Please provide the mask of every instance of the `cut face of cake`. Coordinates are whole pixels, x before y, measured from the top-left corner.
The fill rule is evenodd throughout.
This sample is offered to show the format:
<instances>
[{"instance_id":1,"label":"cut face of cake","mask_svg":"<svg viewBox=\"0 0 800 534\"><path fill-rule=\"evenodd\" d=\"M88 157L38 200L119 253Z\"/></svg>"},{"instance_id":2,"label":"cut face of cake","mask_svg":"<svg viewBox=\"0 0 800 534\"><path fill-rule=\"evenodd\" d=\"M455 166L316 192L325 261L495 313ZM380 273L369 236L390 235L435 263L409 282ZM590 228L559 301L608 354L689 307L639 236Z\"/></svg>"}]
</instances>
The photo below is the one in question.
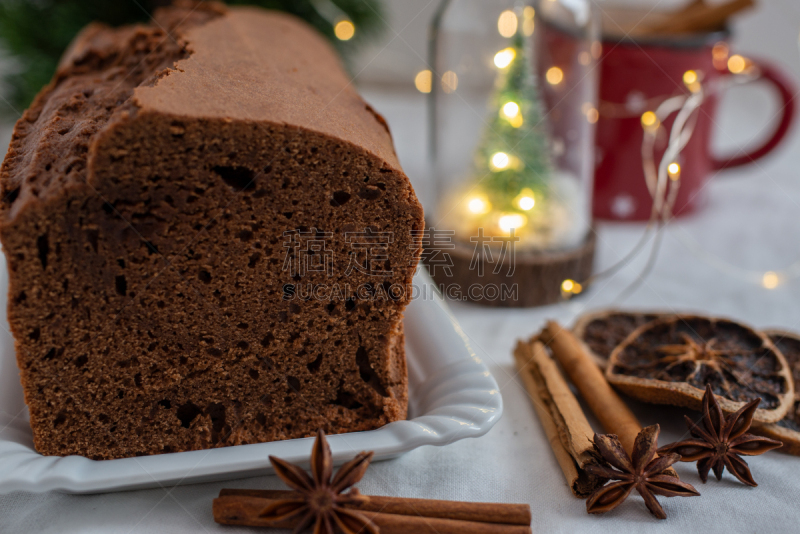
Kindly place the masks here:
<instances>
[{"instance_id":1,"label":"cut face of cake","mask_svg":"<svg viewBox=\"0 0 800 534\"><path fill-rule=\"evenodd\" d=\"M369 430L407 416L407 381L401 315L411 296L410 284L419 257L422 210L396 156L386 122L357 95L330 46L311 29L290 16L256 9L200 5L162 10L152 25L113 29L93 25L84 30L67 52L55 77L19 121L0 173L3 197L0 233L10 275L9 312L36 449L47 456L76 454L99 460L311 436L319 427L328 433Z\"/></svg>"}]
</instances>

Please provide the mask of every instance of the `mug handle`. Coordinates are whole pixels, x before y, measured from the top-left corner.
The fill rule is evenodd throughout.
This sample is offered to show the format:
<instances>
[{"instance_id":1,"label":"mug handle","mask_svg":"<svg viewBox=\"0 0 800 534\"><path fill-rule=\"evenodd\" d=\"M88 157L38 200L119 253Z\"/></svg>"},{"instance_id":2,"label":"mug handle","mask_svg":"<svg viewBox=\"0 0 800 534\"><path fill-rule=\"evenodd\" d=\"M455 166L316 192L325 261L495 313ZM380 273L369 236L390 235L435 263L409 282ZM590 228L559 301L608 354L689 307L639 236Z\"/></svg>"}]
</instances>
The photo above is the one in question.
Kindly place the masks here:
<instances>
[{"instance_id":1,"label":"mug handle","mask_svg":"<svg viewBox=\"0 0 800 534\"><path fill-rule=\"evenodd\" d=\"M776 148L784 139L795 119L796 107L794 98L797 91L794 81L787 76L782 69L767 61L759 60L754 62L761 74L753 81L766 81L775 87L779 94L781 110L781 116L770 138L759 147L747 154L724 158L713 157L711 162L713 170L723 170L751 163L765 156Z\"/></svg>"}]
</instances>

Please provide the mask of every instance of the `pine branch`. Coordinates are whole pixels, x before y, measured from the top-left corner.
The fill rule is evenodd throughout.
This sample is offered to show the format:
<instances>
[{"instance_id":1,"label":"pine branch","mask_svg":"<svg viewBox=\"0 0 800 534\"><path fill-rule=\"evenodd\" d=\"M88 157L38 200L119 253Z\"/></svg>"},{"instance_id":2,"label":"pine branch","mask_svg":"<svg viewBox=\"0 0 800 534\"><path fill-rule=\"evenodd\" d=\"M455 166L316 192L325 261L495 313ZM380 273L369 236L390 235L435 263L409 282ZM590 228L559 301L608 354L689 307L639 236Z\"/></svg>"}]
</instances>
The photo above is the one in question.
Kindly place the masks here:
<instances>
[{"instance_id":1,"label":"pine branch","mask_svg":"<svg viewBox=\"0 0 800 534\"><path fill-rule=\"evenodd\" d=\"M2 84L7 90L3 95L19 111L27 107L37 92L51 79L61 55L77 33L89 22L98 21L114 26L148 21L152 12L158 7L168 4L168 0L130 0L120 1L98 0L0 0L0 49L11 57L13 68L2 75ZM248 1L232 0L229 4L247 4L289 12L305 20L333 41L339 51L345 56L363 43L376 36L383 25L384 15L381 0L262 0ZM357 28L355 38L346 42L336 40L333 31L333 22L322 15L318 6L328 4L351 20ZM8 106L0 101L0 113L12 113Z\"/></svg>"}]
</instances>

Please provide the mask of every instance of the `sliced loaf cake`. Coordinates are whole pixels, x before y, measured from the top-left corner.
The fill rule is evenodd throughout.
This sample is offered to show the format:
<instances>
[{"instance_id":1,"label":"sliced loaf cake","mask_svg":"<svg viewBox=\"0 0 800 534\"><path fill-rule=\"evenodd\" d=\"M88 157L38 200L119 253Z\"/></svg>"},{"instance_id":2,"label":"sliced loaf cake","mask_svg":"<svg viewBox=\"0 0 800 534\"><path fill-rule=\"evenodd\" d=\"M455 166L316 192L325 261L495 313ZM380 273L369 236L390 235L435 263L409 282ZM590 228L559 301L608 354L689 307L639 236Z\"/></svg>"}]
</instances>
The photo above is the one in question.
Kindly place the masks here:
<instances>
[{"instance_id":1,"label":"sliced loaf cake","mask_svg":"<svg viewBox=\"0 0 800 534\"><path fill-rule=\"evenodd\" d=\"M200 4L160 10L152 24L113 29L99 25L88 26L68 50L55 77L18 122L1 171L0 235L10 274L9 313L36 449L47 456L76 454L103 460L310 436L319 428L331 433L372 429L407 416L407 380L401 320L419 253L414 235L423 229L422 209L398 162L385 120L358 96L329 43L303 23L287 15L256 9Z\"/></svg>"}]
</instances>

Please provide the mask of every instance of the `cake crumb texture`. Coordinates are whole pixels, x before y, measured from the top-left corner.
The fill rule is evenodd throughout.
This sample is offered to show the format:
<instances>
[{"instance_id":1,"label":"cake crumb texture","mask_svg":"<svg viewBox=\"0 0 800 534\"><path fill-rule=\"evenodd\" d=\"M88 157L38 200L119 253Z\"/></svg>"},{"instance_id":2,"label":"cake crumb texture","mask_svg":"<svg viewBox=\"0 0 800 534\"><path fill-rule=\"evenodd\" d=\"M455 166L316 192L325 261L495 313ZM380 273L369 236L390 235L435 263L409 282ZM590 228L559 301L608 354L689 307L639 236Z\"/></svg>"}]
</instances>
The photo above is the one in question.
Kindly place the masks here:
<instances>
[{"instance_id":1,"label":"cake crumb texture","mask_svg":"<svg viewBox=\"0 0 800 534\"><path fill-rule=\"evenodd\" d=\"M157 12L153 24L116 28L89 25L66 52L55 76L17 123L1 172L0 235L10 275L8 310L37 452L47 455L79 455L101 460L312 436L318 428L335 433L373 429L407 416L407 378L401 319L421 249L413 236L423 230L422 209L397 160L386 122L356 94L330 45L305 24L289 16L253 8L226 8L220 4L184 4ZM301 238L318 243L311 267Z\"/></svg>"}]
</instances>

